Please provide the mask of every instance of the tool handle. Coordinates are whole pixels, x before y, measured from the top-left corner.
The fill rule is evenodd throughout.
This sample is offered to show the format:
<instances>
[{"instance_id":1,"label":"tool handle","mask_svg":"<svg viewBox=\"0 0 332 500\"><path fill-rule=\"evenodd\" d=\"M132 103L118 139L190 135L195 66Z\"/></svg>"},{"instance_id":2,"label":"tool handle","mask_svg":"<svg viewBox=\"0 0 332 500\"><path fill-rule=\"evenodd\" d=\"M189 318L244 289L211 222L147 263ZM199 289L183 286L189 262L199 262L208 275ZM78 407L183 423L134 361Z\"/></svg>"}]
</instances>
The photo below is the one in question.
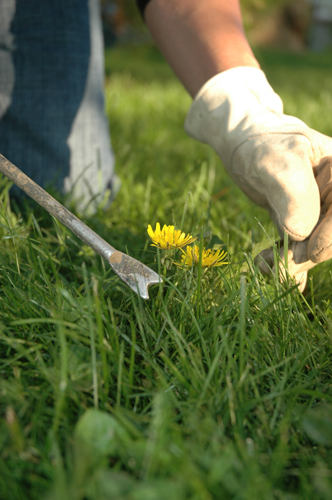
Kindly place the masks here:
<instances>
[{"instance_id":1,"label":"tool handle","mask_svg":"<svg viewBox=\"0 0 332 500\"><path fill-rule=\"evenodd\" d=\"M109 261L109 258L116 250L104 240L60 203L37 184L6 158L0 154L0 171L29 196L58 220L66 226L84 242Z\"/></svg>"}]
</instances>

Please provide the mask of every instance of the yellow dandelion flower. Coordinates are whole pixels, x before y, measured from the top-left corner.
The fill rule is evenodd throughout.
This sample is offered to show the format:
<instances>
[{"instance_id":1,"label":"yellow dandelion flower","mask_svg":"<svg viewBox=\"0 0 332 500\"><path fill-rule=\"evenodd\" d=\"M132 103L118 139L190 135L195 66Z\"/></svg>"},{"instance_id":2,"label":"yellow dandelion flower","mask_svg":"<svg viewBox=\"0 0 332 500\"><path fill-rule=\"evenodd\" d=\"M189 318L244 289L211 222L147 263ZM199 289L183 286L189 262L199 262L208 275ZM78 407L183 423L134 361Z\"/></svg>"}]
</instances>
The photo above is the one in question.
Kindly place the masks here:
<instances>
[{"instance_id":1,"label":"yellow dandelion flower","mask_svg":"<svg viewBox=\"0 0 332 500\"><path fill-rule=\"evenodd\" d=\"M202 249L202 267L212 267L221 266L229 263L225 260L227 257L227 252L222 250ZM184 250L182 250L183 253L180 265L188 267L199 264L200 249L198 245L194 245L194 247L188 247Z\"/></svg>"},{"instance_id":2,"label":"yellow dandelion flower","mask_svg":"<svg viewBox=\"0 0 332 500\"><path fill-rule=\"evenodd\" d=\"M165 224L161 230L160 228L160 224L157 222L155 232L149 224L147 231L150 237L153 242L152 245L160 248L166 250L177 248L181 248L191 243L196 240L196 237L192 237L191 235L187 235L180 230L176 230L173 225L166 226Z\"/></svg>"}]
</instances>

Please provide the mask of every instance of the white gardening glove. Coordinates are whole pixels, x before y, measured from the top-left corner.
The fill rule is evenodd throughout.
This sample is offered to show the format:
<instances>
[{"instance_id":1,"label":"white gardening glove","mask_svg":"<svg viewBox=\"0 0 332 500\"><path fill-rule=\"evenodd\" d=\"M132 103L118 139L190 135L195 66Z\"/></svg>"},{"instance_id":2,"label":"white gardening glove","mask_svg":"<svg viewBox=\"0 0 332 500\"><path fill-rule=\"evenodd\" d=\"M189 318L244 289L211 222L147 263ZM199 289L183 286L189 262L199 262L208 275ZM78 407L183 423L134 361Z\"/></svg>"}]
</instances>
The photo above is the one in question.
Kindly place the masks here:
<instances>
[{"instance_id":1,"label":"white gardening glove","mask_svg":"<svg viewBox=\"0 0 332 500\"><path fill-rule=\"evenodd\" d=\"M264 74L260 69L249 67L237 67L218 74L207 82L199 91L190 109L185 122L185 129L188 134L197 140L210 144L219 155L230 176L252 201L268 209L282 236L285 230L293 241L301 241L308 237L318 222L320 211L319 191L312 168L317 166L322 157L332 154L332 139L311 129L298 119L283 114L283 105L281 100L268 83Z\"/></svg>"},{"instance_id":2,"label":"white gardening glove","mask_svg":"<svg viewBox=\"0 0 332 500\"><path fill-rule=\"evenodd\" d=\"M321 202L321 209L319 222L309 238L301 242L290 242L287 257L289 274L294 277L299 286L299 291L304 292L307 279L307 271L319 263L332 258L332 156L323 158L318 166L314 168L314 174L319 189ZM272 249L263 250L255 260L262 272L267 273L271 270L275 271L274 254ZM286 274L282 266L285 262L284 249L283 247L280 252L281 261L279 265L281 279L284 280Z\"/></svg>"}]
</instances>

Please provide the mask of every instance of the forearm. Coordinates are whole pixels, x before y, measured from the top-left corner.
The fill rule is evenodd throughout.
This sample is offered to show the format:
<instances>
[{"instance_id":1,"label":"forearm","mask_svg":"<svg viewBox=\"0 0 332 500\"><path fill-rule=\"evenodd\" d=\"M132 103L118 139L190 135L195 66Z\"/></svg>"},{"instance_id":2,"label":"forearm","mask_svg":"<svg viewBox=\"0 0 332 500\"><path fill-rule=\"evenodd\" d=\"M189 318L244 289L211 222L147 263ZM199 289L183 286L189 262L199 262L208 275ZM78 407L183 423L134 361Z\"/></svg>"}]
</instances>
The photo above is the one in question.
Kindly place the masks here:
<instances>
[{"instance_id":1,"label":"forearm","mask_svg":"<svg viewBox=\"0 0 332 500\"><path fill-rule=\"evenodd\" d=\"M191 96L194 97L205 82L220 72L239 66L250 66L259 68L259 64L255 58L248 43L244 32L240 8L238 0L151 0L145 10L145 17L146 23L157 44L172 68Z\"/></svg>"}]
</instances>

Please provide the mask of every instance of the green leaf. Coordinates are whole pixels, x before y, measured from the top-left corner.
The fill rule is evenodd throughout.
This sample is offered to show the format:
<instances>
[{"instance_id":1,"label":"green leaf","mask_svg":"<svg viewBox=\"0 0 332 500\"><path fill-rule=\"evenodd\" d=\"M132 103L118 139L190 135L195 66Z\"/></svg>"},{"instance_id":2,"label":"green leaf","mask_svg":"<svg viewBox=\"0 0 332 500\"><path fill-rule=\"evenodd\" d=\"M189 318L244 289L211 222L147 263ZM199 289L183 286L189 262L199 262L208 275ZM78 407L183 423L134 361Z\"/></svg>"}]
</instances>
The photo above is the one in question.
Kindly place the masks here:
<instances>
[{"instance_id":1,"label":"green leaf","mask_svg":"<svg viewBox=\"0 0 332 500\"><path fill-rule=\"evenodd\" d=\"M76 442L82 443L96 453L102 456L111 455L116 453L118 442L128 441L129 437L127 431L120 425L116 419L107 413L96 409L88 409L85 413L79 420L75 429L75 438Z\"/></svg>"},{"instance_id":2,"label":"green leaf","mask_svg":"<svg viewBox=\"0 0 332 500\"><path fill-rule=\"evenodd\" d=\"M323 404L315 408L310 409L307 413L303 420L303 425L304 429L308 435L311 439L319 444L327 446L332 446L332 405L328 404Z\"/></svg>"},{"instance_id":3,"label":"green leaf","mask_svg":"<svg viewBox=\"0 0 332 500\"><path fill-rule=\"evenodd\" d=\"M267 238L265 238L260 242L254 244L252 250L250 254L251 255L253 260L256 258L259 253L266 249L271 247L271 239ZM240 272L243 273L248 272L249 268L248 262L244 262L241 267Z\"/></svg>"}]
</instances>

